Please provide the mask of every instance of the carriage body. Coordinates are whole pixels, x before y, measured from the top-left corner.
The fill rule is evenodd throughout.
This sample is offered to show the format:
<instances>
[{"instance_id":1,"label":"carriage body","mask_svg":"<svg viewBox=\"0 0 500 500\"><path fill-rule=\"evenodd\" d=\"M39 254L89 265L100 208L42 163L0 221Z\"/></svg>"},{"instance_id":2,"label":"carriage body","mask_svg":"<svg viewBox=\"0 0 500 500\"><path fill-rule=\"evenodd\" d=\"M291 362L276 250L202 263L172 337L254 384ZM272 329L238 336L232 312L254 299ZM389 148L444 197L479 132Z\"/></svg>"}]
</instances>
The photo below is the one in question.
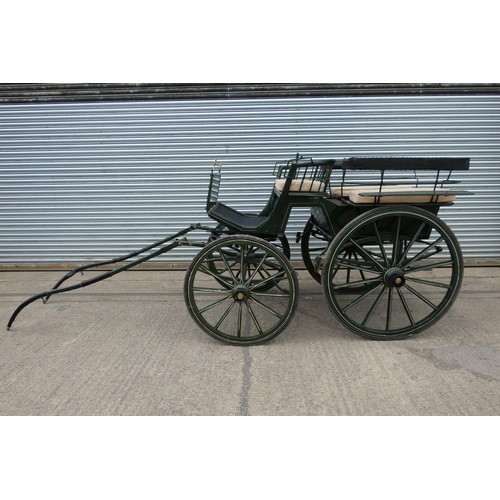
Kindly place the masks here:
<instances>
[{"instance_id":1,"label":"carriage body","mask_svg":"<svg viewBox=\"0 0 500 500\"><path fill-rule=\"evenodd\" d=\"M331 311L344 326L363 337L378 340L404 339L432 326L450 309L460 289L463 275L463 261L458 241L452 231L438 216L441 207L452 205L456 196L467 193L457 189L452 173L469 169L469 158L358 158L315 160L297 155L294 159L276 165L274 183L267 203L259 213L242 213L217 200L222 177L220 164L215 163L210 178L206 207L208 216L218 223L215 227L196 224L134 252L112 259L78 267L61 278L52 289L36 294L19 305L6 325L8 330L18 315L26 306L39 299L45 302L52 296L94 284L183 245L193 245L202 247L188 267L184 283L184 296L188 311L194 320L206 333L228 344L239 345L259 344L273 339L288 326L297 309L299 284L296 271L291 263L290 247L285 231L293 207L309 207L311 214L302 231L297 236L305 268L322 287L324 297ZM80 273L112 265L110 270L76 284L63 286L67 280ZM185 235L194 230L208 231L207 243L190 242Z\"/></svg>"},{"instance_id":2,"label":"carriage body","mask_svg":"<svg viewBox=\"0 0 500 500\"><path fill-rule=\"evenodd\" d=\"M218 223L208 245L195 259L186 276L186 301L191 315L206 332L228 343L239 344L264 342L280 333L289 322L296 306L296 274L290 263L290 248L285 233L291 210L295 207L310 207L311 215L302 232L296 235L301 244L302 260L310 275L322 285L326 300L335 316L349 329L367 338L389 340L406 338L429 327L440 319L452 305L459 291L463 274L462 256L458 242L450 229L438 216L441 207L452 205L457 195L470 194L458 189L451 173L469 168L469 158L355 158L316 161L298 156L294 159L275 166L276 179L268 202L261 212L256 214L241 213L219 202L217 195L221 177L220 167L212 172L207 201L207 214ZM213 302L206 287L196 285L196 275L207 278L206 268L212 273L208 279L214 282L214 297L223 294L230 298ZM268 313L270 326L267 330L259 320L257 311ZM248 313L247 328L254 333L244 333L244 313Z\"/></svg>"}]
</instances>

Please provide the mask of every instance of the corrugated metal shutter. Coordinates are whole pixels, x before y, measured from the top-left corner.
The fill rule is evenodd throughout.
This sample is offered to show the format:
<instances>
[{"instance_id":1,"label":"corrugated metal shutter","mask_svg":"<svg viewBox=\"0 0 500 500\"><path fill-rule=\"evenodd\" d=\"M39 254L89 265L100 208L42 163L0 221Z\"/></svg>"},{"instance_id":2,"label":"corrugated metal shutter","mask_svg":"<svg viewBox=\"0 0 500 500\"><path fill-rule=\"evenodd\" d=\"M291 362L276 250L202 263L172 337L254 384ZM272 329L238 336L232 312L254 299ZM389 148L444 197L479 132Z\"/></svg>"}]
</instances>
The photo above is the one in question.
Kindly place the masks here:
<instances>
[{"instance_id":1,"label":"corrugated metal shutter","mask_svg":"<svg viewBox=\"0 0 500 500\"><path fill-rule=\"evenodd\" d=\"M136 249L194 222L209 223L204 210L210 168L215 157L224 163L220 199L240 210L261 210L272 187L272 168L275 162L293 157L298 152L316 158L340 158L351 156L465 156L471 157L471 170L461 175L463 187L475 192L476 196L460 198L454 207L442 210L442 216L456 232L466 257L477 259L500 258L500 95L409 96L391 96L226 100L210 100L44 104L1 104L0 112L0 263L84 262L111 257ZM167 262L188 262L197 250L184 247L162 257ZM290 220L290 237L301 229L307 217L307 211L297 211ZM294 258L300 255L294 246Z\"/></svg>"}]
</instances>

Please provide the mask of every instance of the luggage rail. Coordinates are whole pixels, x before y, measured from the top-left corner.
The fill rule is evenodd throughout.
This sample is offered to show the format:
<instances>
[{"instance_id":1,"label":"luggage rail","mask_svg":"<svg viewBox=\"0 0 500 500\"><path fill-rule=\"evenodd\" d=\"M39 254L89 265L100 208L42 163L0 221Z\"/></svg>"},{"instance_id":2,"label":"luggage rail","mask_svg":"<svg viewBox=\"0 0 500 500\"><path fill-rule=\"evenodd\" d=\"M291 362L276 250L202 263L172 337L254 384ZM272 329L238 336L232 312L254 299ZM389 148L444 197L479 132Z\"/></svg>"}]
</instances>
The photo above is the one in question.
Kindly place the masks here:
<instances>
[{"instance_id":1,"label":"luggage rail","mask_svg":"<svg viewBox=\"0 0 500 500\"><path fill-rule=\"evenodd\" d=\"M341 178L339 184L330 188L331 196L341 198L346 204L363 204L406 203L417 204L428 203L451 204L457 195L467 195L474 194L463 190L453 189L449 186L460 182L450 179L453 171L469 170L469 158L416 158L394 157L379 158L375 157L352 157L341 160ZM356 181L356 174L361 171L379 172L378 177L369 184ZM413 171L413 177L402 177L400 173L404 171ZM393 176L388 178L385 172L391 172Z\"/></svg>"}]
</instances>

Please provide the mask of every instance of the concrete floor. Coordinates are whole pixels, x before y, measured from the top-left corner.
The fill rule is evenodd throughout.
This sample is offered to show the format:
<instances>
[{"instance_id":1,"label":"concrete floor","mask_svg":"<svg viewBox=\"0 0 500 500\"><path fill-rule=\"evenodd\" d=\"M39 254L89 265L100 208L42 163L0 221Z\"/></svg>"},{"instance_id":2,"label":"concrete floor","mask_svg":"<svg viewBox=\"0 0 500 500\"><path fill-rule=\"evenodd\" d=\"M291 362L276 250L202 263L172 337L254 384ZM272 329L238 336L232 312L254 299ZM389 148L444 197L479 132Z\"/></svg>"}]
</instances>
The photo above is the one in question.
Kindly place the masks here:
<instances>
[{"instance_id":1,"label":"concrete floor","mask_svg":"<svg viewBox=\"0 0 500 500\"><path fill-rule=\"evenodd\" d=\"M0 272L0 415L499 415L500 408L500 268L467 268L462 290L453 308L438 324L410 339L392 342L368 341L346 330L331 314L323 298L321 288L303 271L299 271L300 299L297 313L288 328L274 340L261 346L239 347L228 346L209 337L194 324L185 307L183 296L184 271L130 271L88 288L54 297L45 305L37 301L22 312L9 333L5 329L8 318L18 304L30 295L47 289L61 276L61 272Z\"/></svg>"}]
</instances>

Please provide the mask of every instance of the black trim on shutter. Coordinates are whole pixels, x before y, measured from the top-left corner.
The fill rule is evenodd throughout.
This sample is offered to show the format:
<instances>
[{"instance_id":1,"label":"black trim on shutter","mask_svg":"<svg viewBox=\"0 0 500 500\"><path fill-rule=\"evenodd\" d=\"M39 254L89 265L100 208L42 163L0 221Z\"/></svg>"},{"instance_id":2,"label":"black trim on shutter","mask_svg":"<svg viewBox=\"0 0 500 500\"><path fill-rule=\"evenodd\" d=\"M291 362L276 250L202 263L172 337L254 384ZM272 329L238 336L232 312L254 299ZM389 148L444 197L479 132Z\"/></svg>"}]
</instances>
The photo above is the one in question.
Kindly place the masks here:
<instances>
[{"instance_id":1,"label":"black trim on shutter","mask_svg":"<svg viewBox=\"0 0 500 500\"><path fill-rule=\"evenodd\" d=\"M404 84L399 83L391 84L302 84L298 83L286 84L205 84L201 83L191 84L152 84L148 83L126 84L107 83L91 84L16 84L2 83L0 87L0 103L96 102L119 101L174 100L219 99L283 98L388 95L411 95L500 94L500 83L461 84L446 83Z\"/></svg>"}]
</instances>

